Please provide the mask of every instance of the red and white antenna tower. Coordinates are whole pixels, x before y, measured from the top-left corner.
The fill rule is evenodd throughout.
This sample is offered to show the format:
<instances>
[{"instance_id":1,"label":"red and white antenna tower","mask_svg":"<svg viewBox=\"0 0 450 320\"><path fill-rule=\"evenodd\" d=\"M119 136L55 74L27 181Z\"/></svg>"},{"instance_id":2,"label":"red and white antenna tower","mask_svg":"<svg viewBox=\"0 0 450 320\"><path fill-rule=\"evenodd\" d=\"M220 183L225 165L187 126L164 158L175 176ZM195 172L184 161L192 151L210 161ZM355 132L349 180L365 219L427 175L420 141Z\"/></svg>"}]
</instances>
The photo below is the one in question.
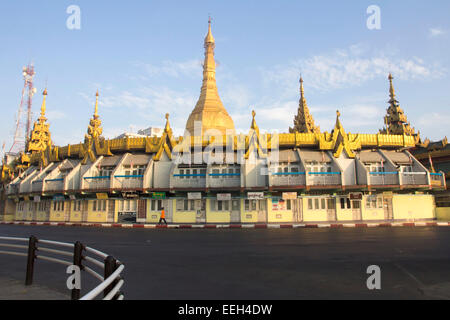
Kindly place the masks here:
<instances>
[{"instance_id":1,"label":"red and white antenna tower","mask_svg":"<svg viewBox=\"0 0 450 320\"><path fill-rule=\"evenodd\" d=\"M23 70L22 74L24 79L24 86L22 90L22 96L17 115L13 143L8 153L18 154L21 150L25 151L31 131L32 113L32 98L37 89L33 87L33 78L35 74L34 67L32 63L22 68ZM27 101L26 127L24 121L24 103L26 99ZM24 125L25 126L24 137L22 134Z\"/></svg>"}]
</instances>

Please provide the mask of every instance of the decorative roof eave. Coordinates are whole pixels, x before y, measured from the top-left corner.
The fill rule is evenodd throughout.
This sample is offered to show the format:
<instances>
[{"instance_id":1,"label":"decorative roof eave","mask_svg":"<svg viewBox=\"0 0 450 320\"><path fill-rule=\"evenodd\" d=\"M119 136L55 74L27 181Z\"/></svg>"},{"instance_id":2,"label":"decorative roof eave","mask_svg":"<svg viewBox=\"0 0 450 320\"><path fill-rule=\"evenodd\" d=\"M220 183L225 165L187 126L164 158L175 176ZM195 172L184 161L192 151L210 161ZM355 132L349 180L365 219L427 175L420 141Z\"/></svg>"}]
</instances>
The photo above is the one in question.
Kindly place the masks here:
<instances>
[{"instance_id":1,"label":"decorative roof eave","mask_svg":"<svg viewBox=\"0 0 450 320\"><path fill-rule=\"evenodd\" d=\"M360 134L346 133L341 135L347 138L350 144L350 150L366 148L410 148L416 146L415 137L406 135L391 135L379 133L375 134ZM278 144L281 149L286 148L309 148L323 150L334 150L336 143L337 134L325 132L322 133L282 133L278 134ZM143 138L127 138L104 140L103 147L96 155L112 155L116 153L129 152L131 151L149 153L158 153L165 144L162 143L164 137L147 137ZM193 149L201 143L201 147L205 147L214 142L218 145L227 146L227 140L232 139L232 150L248 150L252 137L257 132L253 132L253 135L237 135L229 137L224 137L223 141L216 141L212 138L191 137L190 147ZM71 157L77 157L83 159L88 151L85 144L68 145L63 147L53 147L58 149L58 158L61 160ZM261 143L265 149L272 149L274 134L266 134L258 137L258 147ZM177 138L171 137L169 150L171 150L183 141L182 137ZM38 162L40 153L30 155L30 163L34 164ZM262 136L267 137L267 142L263 141Z\"/></svg>"}]
</instances>

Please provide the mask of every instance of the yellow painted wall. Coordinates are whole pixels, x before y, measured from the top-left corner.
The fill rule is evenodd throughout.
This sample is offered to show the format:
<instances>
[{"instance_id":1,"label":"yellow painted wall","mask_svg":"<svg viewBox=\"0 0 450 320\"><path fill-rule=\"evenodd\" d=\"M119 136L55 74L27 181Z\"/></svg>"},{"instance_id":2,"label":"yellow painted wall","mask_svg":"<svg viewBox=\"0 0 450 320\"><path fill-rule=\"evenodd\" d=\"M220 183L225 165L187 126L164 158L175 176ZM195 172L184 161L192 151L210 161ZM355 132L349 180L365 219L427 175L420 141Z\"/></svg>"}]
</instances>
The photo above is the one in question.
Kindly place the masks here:
<instances>
[{"instance_id":1,"label":"yellow painted wall","mask_svg":"<svg viewBox=\"0 0 450 320\"><path fill-rule=\"evenodd\" d=\"M365 220L384 220L385 218L384 208L367 208L366 203L367 205L367 196L363 196L361 203L362 203L362 219Z\"/></svg>"},{"instance_id":2,"label":"yellow painted wall","mask_svg":"<svg viewBox=\"0 0 450 320\"><path fill-rule=\"evenodd\" d=\"M240 205L241 211L241 222L244 223L254 223L258 222L258 211L245 211L245 199L241 199L241 207Z\"/></svg>"},{"instance_id":3,"label":"yellow painted wall","mask_svg":"<svg viewBox=\"0 0 450 320\"><path fill-rule=\"evenodd\" d=\"M119 206L119 200L114 200L115 202L114 209L115 207L114 218L114 222L118 222L118 218Z\"/></svg>"},{"instance_id":4,"label":"yellow painted wall","mask_svg":"<svg viewBox=\"0 0 450 320\"><path fill-rule=\"evenodd\" d=\"M50 221L59 222L64 222L65 220L65 213L67 209L66 205L67 206L70 205L70 201L64 201L64 210L54 210L54 201L52 201L50 205L50 212L49 219Z\"/></svg>"},{"instance_id":5,"label":"yellow painted wall","mask_svg":"<svg viewBox=\"0 0 450 320\"><path fill-rule=\"evenodd\" d=\"M230 211L207 211L206 216L206 222L209 223L230 223L231 219L231 215Z\"/></svg>"},{"instance_id":6,"label":"yellow painted wall","mask_svg":"<svg viewBox=\"0 0 450 320\"><path fill-rule=\"evenodd\" d=\"M450 221L450 207L436 207L436 216L438 220L445 221Z\"/></svg>"},{"instance_id":7,"label":"yellow painted wall","mask_svg":"<svg viewBox=\"0 0 450 320\"><path fill-rule=\"evenodd\" d=\"M159 211L151 211L151 200L149 199L147 199L146 210L146 219L145 221L149 223L158 223L161 215L161 212ZM166 212L166 221L167 219L167 209L165 210Z\"/></svg>"},{"instance_id":8,"label":"yellow painted wall","mask_svg":"<svg viewBox=\"0 0 450 320\"><path fill-rule=\"evenodd\" d=\"M351 209L341 209L340 204L340 202L337 202L336 205L336 216L338 221L349 221L353 220L353 210Z\"/></svg>"},{"instance_id":9,"label":"yellow painted wall","mask_svg":"<svg viewBox=\"0 0 450 320\"><path fill-rule=\"evenodd\" d=\"M45 221L47 220L46 216L46 212L44 211L37 211L36 218L37 221Z\"/></svg>"},{"instance_id":10,"label":"yellow painted wall","mask_svg":"<svg viewBox=\"0 0 450 320\"><path fill-rule=\"evenodd\" d=\"M30 221L34 220L33 219L34 204L30 202L28 202L25 207L25 220ZM31 203L31 208L29 208L29 207Z\"/></svg>"},{"instance_id":11,"label":"yellow painted wall","mask_svg":"<svg viewBox=\"0 0 450 320\"><path fill-rule=\"evenodd\" d=\"M82 220L82 210L76 211L75 210L75 205L77 200L71 200L70 203L71 208L69 221L72 222L81 222ZM83 203L81 203L81 208L83 208ZM83 200L82 200L83 202L85 201Z\"/></svg>"},{"instance_id":12,"label":"yellow painted wall","mask_svg":"<svg viewBox=\"0 0 450 320\"><path fill-rule=\"evenodd\" d=\"M215 211L210 209L211 205L210 199L206 199L206 222L209 223L230 223L231 219L231 211ZM231 201L229 205L231 206Z\"/></svg>"},{"instance_id":13,"label":"yellow painted wall","mask_svg":"<svg viewBox=\"0 0 450 320\"><path fill-rule=\"evenodd\" d=\"M88 200L88 206L87 221L90 222L107 222L107 217L108 203L107 203L105 211L93 211L93 202L98 200Z\"/></svg>"},{"instance_id":14,"label":"yellow painted wall","mask_svg":"<svg viewBox=\"0 0 450 320\"><path fill-rule=\"evenodd\" d=\"M268 219L268 223L286 222L290 222L294 221L294 215L292 210L272 210L272 199L268 199L267 205L268 209L268 216L267 214Z\"/></svg>"},{"instance_id":15,"label":"yellow painted wall","mask_svg":"<svg viewBox=\"0 0 450 320\"><path fill-rule=\"evenodd\" d=\"M36 208L36 220L39 221L46 221L47 219L47 217L46 210L41 211L40 209L39 211L39 205L37 205ZM51 205L51 202L50 203Z\"/></svg>"},{"instance_id":16,"label":"yellow painted wall","mask_svg":"<svg viewBox=\"0 0 450 320\"><path fill-rule=\"evenodd\" d=\"M435 216L434 196L430 195L393 195L393 215L394 219L417 219L434 218Z\"/></svg>"},{"instance_id":17,"label":"yellow painted wall","mask_svg":"<svg viewBox=\"0 0 450 320\"><path fill-rule=\"evenodd\" d=\"M173 213L173 223L195 223L196 221L196 211L176 211L176 209Z\"/></svg>"},{"instance_id":18,"label":"yellow painted wall","mask_svg":"<svg viewBox=\"0 0 450 320\"><path fill-rule=\"evenodd\" d=\"M15 216L15 214L14 213L10 214L11 213L7 213L1 217L4 219L2 220L8 222L10 221L13 221Z\"/></svg>"},{"instance_id":19,"label":"yellow painted wall","mask_svg":"<svg viewBox=\"0 0 450 320\"><path fill-rule=\"evenodd\" d=\"M16 203L16 209L14 215L14 220L18 221L21 220L22 220L22 211L19 210L19 203Z\"/></svg>"},{"instance_id":20,"label":"yellow painted wall","mask_svg":"<svg viewBox=\"0 0 450 320\"><path fill-rule=\"evenodd\" d=\"M153 211L147 210L146 218L146 222L153 223L158 223L161 215L162 214L158 211ZM167 217L167 214L166 215ZM167 221L167 218L166 219Z\"/></svg>"},{"instance_id":21,"label":"yellow painted wall","mask_svg":"<svg viewBox=\"0 0 450 320\"><path fill-rule=\"evenodd\" d=\"M177 211L176 204L176 199L173 199L172 205L173 211L172 219L173 223L196 223L196 211ZM159 222L159 217L158 220Z\"/></svg>"},{"instance_id":22,"label":"yellow painted wall","mask_svg":"<svg viewBox=\"0 0 450 320\"><path fill-rule=\"evenodd\" d=\"M303 217L303 221L307 222L310 221L328 221L328 217L327 210L309 210L308 207L308 197L307 197L302 198Z\"/></svg>"}]
</instances>

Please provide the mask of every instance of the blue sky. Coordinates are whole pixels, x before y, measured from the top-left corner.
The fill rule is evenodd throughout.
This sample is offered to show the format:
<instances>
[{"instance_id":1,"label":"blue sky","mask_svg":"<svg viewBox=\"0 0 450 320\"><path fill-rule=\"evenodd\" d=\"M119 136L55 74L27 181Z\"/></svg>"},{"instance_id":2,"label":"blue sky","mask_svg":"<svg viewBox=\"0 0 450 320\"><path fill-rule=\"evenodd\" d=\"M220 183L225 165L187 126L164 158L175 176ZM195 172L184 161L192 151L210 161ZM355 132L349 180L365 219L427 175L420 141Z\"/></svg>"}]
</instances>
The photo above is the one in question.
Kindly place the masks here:
<instances>
[{"instance_id":1,"label":"blue sky","mask_svg":"<svg viewBox=\"0 0 450 320\"><path fill-rule=\"evenodd\" d=\"M36 68L35 85L38 91L33 100L33 121L38 115L45 83L48 87L47 110L53 140L56 145L81 142L93 112L96 89L100 91L100 113L106 137L111 138L125 131L132 132L151 126L164 127L164 113L169 112L172 126L176 134L182 134L188 116L199 96L202 76L201 65L204 56L203 41L207 31L208 14L213 18L212 31L216 40L217 82L222 101L233 119L238 131L247 132L251 122L251 110L255 109L258 126L263 130L287 132L297 110L299 94L299 73L303 74L306 99L314 118L323 131L331 131L334 125L336 108L341 111L341 120L347 132L376 133L382 126L388 98L388 73L393 72L397 98L413 126L421 132L422 137L437 140L449 135L450 112L450 44L449 1L433 1L432 5L418 1L140 1L61 1L3 1L0 5L0 94L2 98L0 125L0 136L9 150L12 140L15 114L19 105L23 83L21 68L32 60ZM74 4L81 9L81 30L70 30L66 27L67 7ZM369 30L365 24L369 16L366 12L368 5L379 5L381 12L381 30Z\"/></svg>"}]
</instances>

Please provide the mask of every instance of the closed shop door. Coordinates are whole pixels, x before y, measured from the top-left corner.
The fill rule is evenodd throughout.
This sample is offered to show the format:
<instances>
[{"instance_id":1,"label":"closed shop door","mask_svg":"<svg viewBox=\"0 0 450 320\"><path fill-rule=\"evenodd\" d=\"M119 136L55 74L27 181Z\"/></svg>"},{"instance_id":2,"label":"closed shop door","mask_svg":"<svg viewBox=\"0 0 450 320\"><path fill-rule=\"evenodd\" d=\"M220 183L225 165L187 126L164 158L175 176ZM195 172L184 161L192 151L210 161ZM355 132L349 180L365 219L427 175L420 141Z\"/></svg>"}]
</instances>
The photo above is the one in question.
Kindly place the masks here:
<instances>
[{"instance_id":1,"label":"closed shop door","mask_svg":"<svg viewBox=\"0 0 450 320\"><path fill-rule=\"evenodd\" d=\"M204 199L200 199L202 200L191 200L189 201L194 201L194 208L196 212L196 223L206 223L206 200Z\"/></svg>"},{"instance_id":2,"label":"closed shop door","mask_svg":"<svg viewBox=\"0 0 450 320\"><path fill-rule=\"evenodd\" d=\"M108 202L107 207L108 212L107 215L107 221L110 222L116 222L114 221L115 215L115 200L111 200L111 199L109 200L105 200Z\"/></svg>"},{"instance_id":3,"label":"closed shop door","mask_svg":"<svg viewBox=\"0 0 450 320\"><path fill-rule=\"evenodd\" d=\"M65 207L64 216L64 221L68 222L70 219L71 206L71 202L69 201L65 202L65 204L64 209Z\"/></svg>"},{"instance_id":4,"label":"closed shop door","mask_svg":"<svg viewBox=\"0 0 450 320\"><path fill-rule=\"evenodd\" d=\"M362 220L361 211L361 200L351 200L352 209L353 215L353 220L358 221L358 220Z\"/></svg>"},{"instance_id":5,"label":"closed shop door","mask_svg":"<svg viewBox=\"0 0 450 320\"><path fill-rule=\"evenodd\" d=\"M231 202L231 218L230 216L231 223L239 223L240 221L241 214L240 213L240 199L232 199Z\"/></svg>"},{"instance_id":6,"label":"closed shop door","mask_svg":"<svg viewBox=\"0 0 450 320\"><path fill-rule=\"evenodd\" d=\"M266 223L267 221L267 208L266 203L267 199L263 199L261 200L257 200L258 219L258 222L261 223Z\"/></svg>"},{"instance_id":7,"label":"closed shop door","mask_svg":"<svg viewBox=\"0 0 450 320\"><path fill-rule=\"evenodd\" d=\"M393 218L393 213L392 200L392 196L388 196L384 195L383 198L383 204L385 219L388 220L392 220Z\"/></svg>"},{"instance_id":8,"label":"closed shop door","mask_svg":"<svg viewBox=\"0 0 450 320\"><path fill-rule=\"evenodd\" d=\"M298 199L292 199L291 202L293 207L292 207L294 218L294 222L300 222L303 220L302 211L302 199L300 198Z\"/></svg>"},{"instance_id":9,"label":"closed shop door","mask_svg":"<svg viewBox=\"0 0 450 320\"><path fill-rule=\"evenodd\" d=\"M147 209L147 200L145 199L139 199L138 202L138 209L137 218L140 219L146 219ZM161 199L160 201L162 201Z\"/></svg>"},{"instance_id":10,"label":"closed shop door","mask_svg":"<svg viewBox=\"0 0 450 320\"><path fill-rule=\"evenodd\" d=\"M88 220L88 201L86 200L82 202L82 220L83 222L87 222Z\"/></svg>"}]
</instances>

